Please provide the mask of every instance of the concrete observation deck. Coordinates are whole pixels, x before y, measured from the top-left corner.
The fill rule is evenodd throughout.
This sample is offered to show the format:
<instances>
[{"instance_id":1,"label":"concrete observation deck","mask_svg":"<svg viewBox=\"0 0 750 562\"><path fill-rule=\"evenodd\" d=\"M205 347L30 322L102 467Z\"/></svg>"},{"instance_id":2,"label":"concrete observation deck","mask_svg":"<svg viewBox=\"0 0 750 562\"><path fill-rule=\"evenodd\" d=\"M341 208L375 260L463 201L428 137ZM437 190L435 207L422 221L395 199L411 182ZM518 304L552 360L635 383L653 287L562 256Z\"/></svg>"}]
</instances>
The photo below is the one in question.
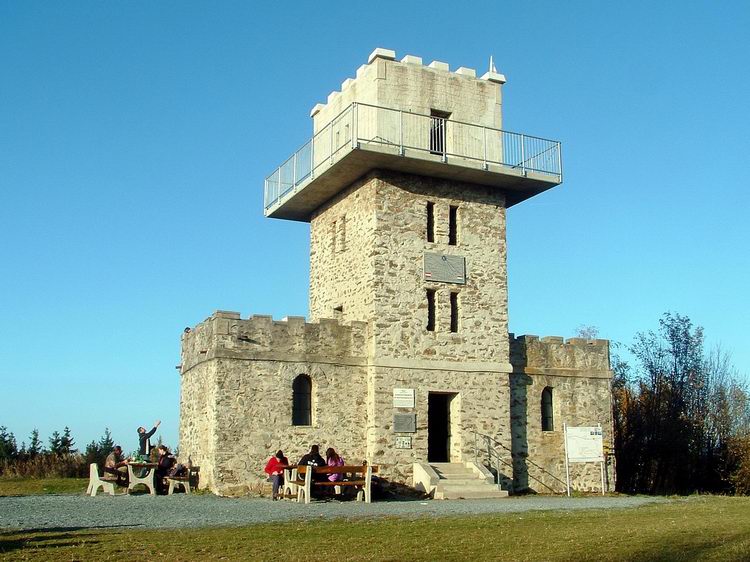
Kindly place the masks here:
<instances>
[{"instance_id":1,"label":"concrete observation deck","mask_svg":"<svg viewBox=\"0 0 750 562\"><path fill-rule=\"evenodd\" d=\"M307 221L317 208L360 177L375 169L385 169L494 187L505 191L508 207L562 183L561 144L557 141L506 131L492 125L501 123L501 87L506 81L502 74L490 71L478 79L474 70L462 67L451 73L446 63L436 61L424 67L420 58L408 55L398 62L393 51L377 48L357 73L357 78L344 81L340 92L330 93L327 104L318 104L312 109L315 135L267 177L264 188L264 214L268 217ZM404 84L414 84L417 93L405 92ZM449 111L430 111L430 107L442 107Z\"/></svg>"}]
</instances>

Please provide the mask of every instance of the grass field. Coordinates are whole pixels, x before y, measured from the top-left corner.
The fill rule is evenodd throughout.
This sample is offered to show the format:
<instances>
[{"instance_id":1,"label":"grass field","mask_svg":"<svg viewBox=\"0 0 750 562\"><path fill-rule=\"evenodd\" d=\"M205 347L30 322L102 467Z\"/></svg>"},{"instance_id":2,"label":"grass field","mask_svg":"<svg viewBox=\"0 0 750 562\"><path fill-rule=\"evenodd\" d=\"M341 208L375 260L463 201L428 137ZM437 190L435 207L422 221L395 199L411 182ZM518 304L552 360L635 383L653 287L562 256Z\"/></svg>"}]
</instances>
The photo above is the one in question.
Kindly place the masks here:
<instances>
[{"instance_id":1,"label":"grass field","mask_svg":"<svg viewBox=\"0 0 750 562\"><path fill-rule=\"evenodd\" d=\"M0 560L85 560L126 558L132 560L253 560L330 558L336 560L487 560L601 561L614 560L644 561L659 560L750 560L750 498L692 497L684 500L629 509L530 512L504 515L412 519L337 520L267 524L238 528L172 530L61 530L38 532L0 531Z\"/></svg>"},{"instance_id":2,"label":"grass field","mask_svg":"<svg viewBox=\"0 0 750 562\"><path fill-rule=\"evenodd\" d=\"M78 494L82 493L86 490L88 483L88 478L79 479L77 478L47 478L41 479L19 478L0 478L0 496L8 496L52 494Z\"/></svg>"}]
</instances>

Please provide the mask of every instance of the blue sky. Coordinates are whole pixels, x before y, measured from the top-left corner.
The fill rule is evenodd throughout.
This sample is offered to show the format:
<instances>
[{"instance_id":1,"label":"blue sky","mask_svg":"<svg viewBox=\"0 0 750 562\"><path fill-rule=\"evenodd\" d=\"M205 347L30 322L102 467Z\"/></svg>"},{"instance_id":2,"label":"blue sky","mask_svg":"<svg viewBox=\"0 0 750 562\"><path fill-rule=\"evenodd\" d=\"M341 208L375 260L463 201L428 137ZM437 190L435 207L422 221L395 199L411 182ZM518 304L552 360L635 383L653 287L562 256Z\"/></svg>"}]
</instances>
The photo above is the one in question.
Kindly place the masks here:
<instances>
[{"instance_id":1,"label":"blue sky","mask_svg":"<svg viewBox=\"0 0 750 562\"><path fill-rule=\"evenodd\" d=\"M490 54L508 80L504 92L504 128L563 141L565 184L511 209L508 214L510 326L515 333L571 336L580 324L598 326L601 336L628 344L636 331L654 328L663 311L681 312L705 327L708 345L722 344L742 374L750 373L750 350L747 346L750 274L747 170L750 159L747 58L750 5L746 2L587 2L361 3L15 2L0 0L0 314L1 421L23 441L36 426L44 437L68 424L79 445L99 437L107 426L128 451L136 447L135 427L161 418L164 441L176 445L179 403L179 338L183 328L201 321L217 309L281 316L307 314L308 225L262 218L262 180L311 134L310 108L340 86L378 45L431 60L486 70Z\"/></svg>"}]
</instances>

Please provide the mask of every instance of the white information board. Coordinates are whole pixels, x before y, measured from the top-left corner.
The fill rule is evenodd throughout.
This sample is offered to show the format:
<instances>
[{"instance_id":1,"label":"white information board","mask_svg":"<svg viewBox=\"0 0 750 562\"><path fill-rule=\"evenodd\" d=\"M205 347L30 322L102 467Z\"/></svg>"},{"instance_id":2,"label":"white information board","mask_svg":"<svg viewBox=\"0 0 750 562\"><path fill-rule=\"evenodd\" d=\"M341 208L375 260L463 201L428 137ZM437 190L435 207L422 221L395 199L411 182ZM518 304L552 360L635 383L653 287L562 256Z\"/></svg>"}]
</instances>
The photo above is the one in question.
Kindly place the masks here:
<instances>
[{"instance_id":1,"label":"white information board","mask_svg":"<svg viewBox=\"0 0 750 562\"><path fill-rule=\"evenodd\" d=\"M411 389L393 388L393 407L410 408L415 408L415 390Z\"/></svg>"},{"instance_id":2,"label":"white information board","mask_svg":"<svg viewBox=\"0 0 750 562\"><path fill-rule=\"evenodd\" d=\"M600 466L601 476L601 494L605 495L603 436L601 425L595 426L571 427L564 424L565 465L566 471L567 495L571 496L570 472L569 463L581 463L598 462Z\"/></svg>"},{"instance_id":3,"label":"white information board","mask_svg":"<svg viewBox=\"0 0 750 562\"><path fill-rule=\"evenodd\" d=\"M568 461L572 463L599 462L604 462L602 430L601 427L574 427L566 426L566 442Z\"/></svg>"}]
</instances>

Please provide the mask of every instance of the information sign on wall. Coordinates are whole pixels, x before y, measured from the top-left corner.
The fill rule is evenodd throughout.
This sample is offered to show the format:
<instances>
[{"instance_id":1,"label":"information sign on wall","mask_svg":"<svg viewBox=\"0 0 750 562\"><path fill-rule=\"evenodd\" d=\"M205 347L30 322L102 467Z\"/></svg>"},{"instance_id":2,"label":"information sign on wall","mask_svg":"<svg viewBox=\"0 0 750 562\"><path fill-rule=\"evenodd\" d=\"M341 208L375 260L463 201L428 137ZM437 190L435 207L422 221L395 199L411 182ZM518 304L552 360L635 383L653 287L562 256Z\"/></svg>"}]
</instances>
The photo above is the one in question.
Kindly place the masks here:
<instances>
[{"instance_id":1,"label":"information sign on wall","mask_svg":"<svg viewBox=\"0 0 750 562\"><path fill-rule=\"evenodd\" d=\"M395 439L395 449L412 449L412 438L408 436L396 436Z\"/></svg>"},{"instance_id":2,"label":"information sign on wall","mask_svg":"<svg viewBox=\"0 0 750 562\"><path fill-rule=\"evenodd\" d=\"M393 431L397 433L416 433L416 414L412 413L395 413L393 419Z\"/></svg>"},{"instance_id":3,"label":"information sign on wall","mask_svg":"<svg viewBox=\"0 0 750 562\"><path fill-rule=\"evenodd\" d=\"M413 389L393 388L393 407L396 408L398 407L403 408L415 408L415 390Z\"/></svg>"}]
</instances>

